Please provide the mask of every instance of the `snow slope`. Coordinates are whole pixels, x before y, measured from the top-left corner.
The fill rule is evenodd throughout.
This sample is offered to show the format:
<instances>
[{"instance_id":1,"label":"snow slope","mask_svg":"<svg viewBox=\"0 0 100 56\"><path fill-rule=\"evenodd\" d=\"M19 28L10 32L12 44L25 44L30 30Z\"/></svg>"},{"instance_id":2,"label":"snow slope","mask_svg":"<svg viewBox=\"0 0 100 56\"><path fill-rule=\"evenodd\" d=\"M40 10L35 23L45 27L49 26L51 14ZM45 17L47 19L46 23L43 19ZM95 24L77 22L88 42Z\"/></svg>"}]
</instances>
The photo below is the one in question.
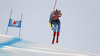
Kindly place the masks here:
<instances>
[{"instance_id":1,"label":"snow slope","mask_svg":"<svg viewBox=\"0 0 100 56\"><path fill-rule=\"evenodd\" d=\"M42 44L34 42L27 41L25 40L10 36L5 35L1 35L0 33L0 56L98 56L100 55L93 54L82 52L72 50L64 48L52 46Z\"/></svg>"}]
</instances>

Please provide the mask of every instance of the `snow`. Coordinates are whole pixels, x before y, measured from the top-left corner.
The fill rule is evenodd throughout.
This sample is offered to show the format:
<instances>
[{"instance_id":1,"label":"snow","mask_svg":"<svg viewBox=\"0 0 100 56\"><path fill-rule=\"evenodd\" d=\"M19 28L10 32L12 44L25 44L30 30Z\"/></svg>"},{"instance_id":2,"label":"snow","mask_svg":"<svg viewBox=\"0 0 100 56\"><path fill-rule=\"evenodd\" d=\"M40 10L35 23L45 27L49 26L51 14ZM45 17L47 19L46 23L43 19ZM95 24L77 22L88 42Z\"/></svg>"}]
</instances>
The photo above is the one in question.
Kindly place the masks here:
<instances>
[{"instance_id":1,"label":"snow","mask_svg":"<svg viewBox=\"0 0 100 56\"><path fill-rule=\"evenodd\" d=\"M58 47L54 46L47 45L34 42L27 41L25 40L10 36L0 34L0 56L98 56L96 54L92 54L84 52L83 52L72 50L65 48Z\"/></svg>"}]
</instances>

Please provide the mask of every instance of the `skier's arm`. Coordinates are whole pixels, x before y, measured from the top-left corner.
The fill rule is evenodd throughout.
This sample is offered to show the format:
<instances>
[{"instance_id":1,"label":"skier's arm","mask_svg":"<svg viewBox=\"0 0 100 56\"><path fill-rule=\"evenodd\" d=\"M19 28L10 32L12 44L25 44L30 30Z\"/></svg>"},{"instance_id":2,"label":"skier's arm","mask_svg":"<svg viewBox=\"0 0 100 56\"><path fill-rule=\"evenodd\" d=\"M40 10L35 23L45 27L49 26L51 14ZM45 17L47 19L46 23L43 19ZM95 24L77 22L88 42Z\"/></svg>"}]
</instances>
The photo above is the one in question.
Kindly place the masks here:
<instances>
[{"instance_id":1,"label":"skier's arm","mask_svg":"<svg viewBox=\"0 0 100 56\"><path fill-rule=\"evenodd\" d=\"M51 21L52 21L53 16L52 12L50 16L49 23L50 27L53 29Z\"/></svg>"},{"instance_id":2,"label":"skier's arm","mask_svg":"<svg viewBox=\"0 0 100 56\"><path fill-rule=\"evenodd\" d=\"M51 23L49 22L50 27L53 28Z\"/></svg>"},{"instance_id":3,"label":"skier's arm","mask_svg":"<svg viewBox=\"0 0 100 56\"><path fill-rule=\"evenodd\" d=\"M60 16L61 18L62 14L62 12Z\"/></svg>"},{"instance_id":4,"label":"skier's arm","mask_svg":"<svg viewBox=\"0 0 100 56\"><path fill-rule=\"evenodd\" d=\"M60 13L59 17L63 16L62 15L62 13Z\"/></svg>"}]
</instances>

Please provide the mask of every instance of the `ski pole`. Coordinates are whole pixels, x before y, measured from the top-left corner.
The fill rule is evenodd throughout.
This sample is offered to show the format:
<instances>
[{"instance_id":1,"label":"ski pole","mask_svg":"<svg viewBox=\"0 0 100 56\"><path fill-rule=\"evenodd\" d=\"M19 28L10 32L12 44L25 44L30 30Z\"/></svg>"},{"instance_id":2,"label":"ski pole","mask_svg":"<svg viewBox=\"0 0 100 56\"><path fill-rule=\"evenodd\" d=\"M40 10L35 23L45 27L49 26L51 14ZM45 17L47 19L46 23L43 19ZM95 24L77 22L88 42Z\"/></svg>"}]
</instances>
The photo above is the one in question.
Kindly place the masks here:
<instances>
[{"instance_id":1,"label":"ski pole","mask_svg":"<svg viewBox=\"0 0 100 56\"><path fill-rule=\"evenodd\" d=\"M57 0L55 0L55 4L53 10L54 11L56 6Z\"/></svg>"}]
</instances>

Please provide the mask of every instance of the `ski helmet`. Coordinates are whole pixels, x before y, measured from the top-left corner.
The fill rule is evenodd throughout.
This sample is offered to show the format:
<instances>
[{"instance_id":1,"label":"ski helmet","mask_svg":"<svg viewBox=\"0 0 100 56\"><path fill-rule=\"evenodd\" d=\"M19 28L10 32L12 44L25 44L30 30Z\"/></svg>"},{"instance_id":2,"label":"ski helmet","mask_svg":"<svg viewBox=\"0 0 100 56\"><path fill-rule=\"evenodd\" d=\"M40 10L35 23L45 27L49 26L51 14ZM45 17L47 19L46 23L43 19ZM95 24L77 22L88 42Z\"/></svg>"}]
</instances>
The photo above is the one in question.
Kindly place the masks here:
<instances>
[{"instance_id":1,"label":"ski helmet","mask_svg":"<svg viewBox=\"0 0 100 56\"><path fill-rule=\"evenodd\" d=\"M62 11L60 9L56 9L56 12L59 13Z\"/></svg>"}]
</instances>

